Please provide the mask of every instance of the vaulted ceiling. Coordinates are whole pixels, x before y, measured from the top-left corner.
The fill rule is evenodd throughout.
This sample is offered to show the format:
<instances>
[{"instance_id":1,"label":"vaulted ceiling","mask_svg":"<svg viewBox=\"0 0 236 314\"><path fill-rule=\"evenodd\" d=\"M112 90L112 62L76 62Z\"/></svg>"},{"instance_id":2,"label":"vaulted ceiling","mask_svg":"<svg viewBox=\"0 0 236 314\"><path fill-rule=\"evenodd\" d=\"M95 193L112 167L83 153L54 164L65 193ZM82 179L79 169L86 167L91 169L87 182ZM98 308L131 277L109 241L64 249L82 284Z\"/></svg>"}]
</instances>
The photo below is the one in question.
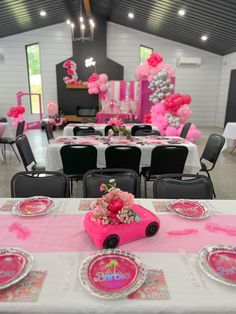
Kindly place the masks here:
<instances>
[{"instance_id":1,"label":"vaulted ceiling","mask_svg":"<svg viewBox=\"0 0 236 314\"><path fill-rule=\"evenodd\" d=\"M85 4L90 2L92 14L97 14L105 16L109 21L136 29L144 32L162 37L212 52L220 55L224 55L236 51L236 0L90 0L82 0ZM11 35L63 22L68 18L77 19L79 15L80 0L0 0L0 38ZM186 13L183 17L178 15L178 9L184 9ZM45 10L47 15L43 17L39 15L40 10ZM128 19L128 12L134 13L134 19ZM208 36L208 40L204 42L201 39L202 34Z\"/></svg>"}]
</instances>

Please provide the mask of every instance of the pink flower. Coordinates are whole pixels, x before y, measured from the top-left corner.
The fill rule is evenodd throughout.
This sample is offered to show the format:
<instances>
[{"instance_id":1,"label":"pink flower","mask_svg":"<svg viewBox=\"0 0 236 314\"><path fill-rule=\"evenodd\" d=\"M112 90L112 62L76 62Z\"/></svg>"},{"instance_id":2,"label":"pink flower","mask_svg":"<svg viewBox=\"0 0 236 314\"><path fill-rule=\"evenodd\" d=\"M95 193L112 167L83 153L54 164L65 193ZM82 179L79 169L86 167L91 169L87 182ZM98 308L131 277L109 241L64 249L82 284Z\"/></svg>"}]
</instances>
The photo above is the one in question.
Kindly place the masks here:
<instances>
[{"instance_id":1,"label":"pink flower","mask_svg":"<svg viewBox=\"0 0 236 314\"><path fill-rule=\"evenodd\" d=\"M75 71L69 68L67 71L68 76L69 75L73 75Z\"/></svg>"},{"instance_id":2,"label":"pink flower","mask_svg":"<svg viewBox=\"0 0 236 314\"><path fill-rule=\"evenodd\" d=\"M105 190L106 186L104 183L100 185L100 190L101 192Z\"/></svg>"},{"instance_id":3,"label":"pink flower","mask_svg":"<svg viewBox=\"0 0 236 314\"><path fill-rule=\"evenodd\" d=\"M68 68L71 66L71 60L69 59L65 61L63 65L63 67Z\"/></svg>"},{"instance_id":4,"label":"pink flower","mask_svg":"<svg viewBox=\"0 0 236 314\"><path fill-rule=\"evenodd\" d=\"M120 198L119 197L115 197L117 198L112 199L108 205L108 209L111 211L118 212L124 205Z\"/></svg>"},{"instance_id":5,"label":"pink flower","mask_svg":"<svg viewBox=\"0 0 236 314\"><path fill-rule=\"evenodd\" d=\"M156 67L159 63L161 63L163 59L162 56L155 52L154 53L153 52L147 60L148 64L152 67Z\"/></svg>"}]
</instances>

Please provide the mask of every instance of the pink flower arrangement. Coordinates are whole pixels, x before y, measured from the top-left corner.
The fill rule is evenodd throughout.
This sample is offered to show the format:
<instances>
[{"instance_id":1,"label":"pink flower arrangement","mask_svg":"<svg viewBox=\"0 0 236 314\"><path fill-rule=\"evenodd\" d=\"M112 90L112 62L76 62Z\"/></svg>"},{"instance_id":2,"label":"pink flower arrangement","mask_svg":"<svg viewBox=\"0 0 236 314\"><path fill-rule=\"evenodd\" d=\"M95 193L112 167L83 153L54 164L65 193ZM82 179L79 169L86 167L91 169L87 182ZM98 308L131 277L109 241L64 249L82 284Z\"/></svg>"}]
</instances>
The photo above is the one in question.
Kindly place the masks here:
<instances>
[{"instance_id":1,"label":"pink flower arrangement","mask_svg":"<svg viewBox=\"0 0 236 314\"><path fill-rule=\"evenodd\" d=\"M21 105L19 107L18 105L14 107L11 107L7 113L6 112L7 116L14 118L18 118L21 115L25 113L25 107Z\"/></svg>"},{"instance_id":2,"label":"pink flower arrangement","mask_svg":"<svg viewBox=\"0 0 236 314\"><path fill-rule=\"evenodd\" d=\"M69 84L76 85L80 85L82 82L78 80L78 74L76 72L77 68L77 64L73 61L69 59L64 62L63 67L67 69L67 76L64 77L63 80L66 85Z\"/></svg>"},{"instance_id":3,"label":"pink flower arrangement","mask_svg":"<svg viewBox=\"0 0 236 314\"><path fill-rule=\"evenodd\" d=\"M109 125L120 126L124 123L123 122L121 119L117 118L110 118L107 124Z\"/></svg>"},{"instance_id":4,"label":"pink flower arrangement","mask_svg":"<svg viewBox=\"0 0 236 314\"><path fill-rule=\"evenodd\" d=\"M130 223L135 221L136 215L132 208L134 197L133 195L127 192L122 191L116 187L115 180L111 179L107 185L103 183L100 187L100 191L107 193L91 204L91 208L92 206L93 219L97 221L98 223L106 225L107 224L117 224Z\"/></svg>"},{"instance_id":5,"label":"pink flower arrangement","mask_svg":"<svg viewBox=\"0 0 236 314\"><path fill-rule=\"evenodd\" d=\"M91 94L97 94L100 92L106 92L107 90L107 84L108 78L107 74L103 73L101 74L93 73L88 79L88 93Z\"/></svg>"}]
</instances>

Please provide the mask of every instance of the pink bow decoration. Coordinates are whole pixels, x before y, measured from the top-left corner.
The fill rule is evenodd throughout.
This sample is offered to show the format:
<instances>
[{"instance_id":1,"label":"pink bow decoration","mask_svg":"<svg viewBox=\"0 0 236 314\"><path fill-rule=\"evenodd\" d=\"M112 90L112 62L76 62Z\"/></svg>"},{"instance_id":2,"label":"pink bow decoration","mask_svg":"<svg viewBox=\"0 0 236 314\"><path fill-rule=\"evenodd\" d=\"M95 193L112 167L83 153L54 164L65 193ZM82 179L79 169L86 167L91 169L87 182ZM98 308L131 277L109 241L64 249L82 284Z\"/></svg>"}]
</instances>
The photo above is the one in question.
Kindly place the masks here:
<instances>
[{"instance_id":1,"label":"pink bow decoration","mask_svg":"<svg viewBox=\"0 0 236 314\"><path fill-rule=\"evenodd\" d=\"M205 229L206 229L211 232L223 232L230 236L236 236L236 227L230 226L220 226L219 224L215 223L210 223L210 222L205 225Z\"/></svg>"},{"instance_id":2,"label":"pink bow decoration","mask_svg":"<svg viewBox=\"0 0 236 314\"><path fill-rule=\"evenodd\" d=\"M30 236L31 235L31 231L28 228L24 227L20 224L16 222L17 223L13 223L8 227L8 231L11 232L16 232L17 238L24 240Z\"/></svg>"},{"instance_id":3,"label":"pink bow decoration","mask_svg":"<svg viewBox=\"0 0 236 314\"><path fill-rule=\"evenodd\" d=\"M196 229L184 229L180 230L175 230L167 231L167 234L170 235L187 235L194 234L198 233L198 230Z\"/></svg>"}]
</instances>

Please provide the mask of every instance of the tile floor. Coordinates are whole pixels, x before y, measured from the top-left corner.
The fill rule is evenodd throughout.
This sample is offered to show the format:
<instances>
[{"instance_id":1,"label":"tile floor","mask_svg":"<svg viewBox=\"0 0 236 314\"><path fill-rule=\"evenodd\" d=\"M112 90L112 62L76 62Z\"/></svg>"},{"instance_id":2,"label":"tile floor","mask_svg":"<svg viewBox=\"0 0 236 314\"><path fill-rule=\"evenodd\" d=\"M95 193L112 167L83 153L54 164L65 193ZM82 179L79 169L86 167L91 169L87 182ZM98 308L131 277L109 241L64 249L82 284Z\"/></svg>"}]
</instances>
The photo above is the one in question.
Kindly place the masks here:
<instances>
[{"instance_id":1,"label":"tile floor","mask_svg":"<svg viewBox=\"0 0 236 314\"><path fill-rule=\"evenodd\" d=\"M215 168L211 174L218 200L219 199L236 199L236 149L231 155L229 149L221 153ZM14 154L8 153L7 158L7 163L0 162L0 197L10 197L10 182L11 178L16 172L24 170L23 165L19 164ZM47 145L46 134L40 130L31 130L26 133L29 139L34 154L37 161L43 161L45 160ZM222 134L223 130L220 128L211 128L205 127L201 129L203 135L197 142L199 156L201 155L209 134L213 133ZM78 185L74 187L75 191L73 197L82 197L82 186L79 182ZM148 197L152 197L152 183L148 183ZM55 132L55 136L58 136L63 132L59 130ZM142 196L143 192L143 183L142 186Z\"/></svg>"}]
</instances>

